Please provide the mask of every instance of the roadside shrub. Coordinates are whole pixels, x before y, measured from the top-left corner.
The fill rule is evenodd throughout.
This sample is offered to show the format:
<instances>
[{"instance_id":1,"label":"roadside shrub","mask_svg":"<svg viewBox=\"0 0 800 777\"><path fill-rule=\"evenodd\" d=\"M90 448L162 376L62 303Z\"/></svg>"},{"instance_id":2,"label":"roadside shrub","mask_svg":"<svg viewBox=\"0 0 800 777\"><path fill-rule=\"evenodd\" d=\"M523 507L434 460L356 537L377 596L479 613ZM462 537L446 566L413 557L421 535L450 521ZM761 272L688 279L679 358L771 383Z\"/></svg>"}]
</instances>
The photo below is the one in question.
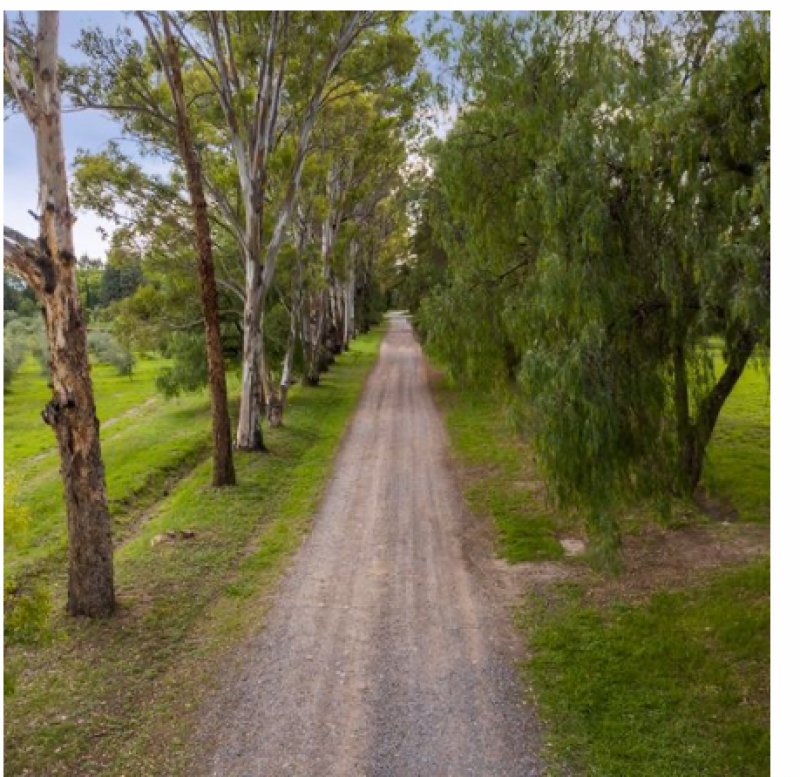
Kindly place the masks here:
<instances>
[{"instance_id":1,"label":"roadside shrub","mask_svg":"<svg viewBox=\"0 0 800 777\"><path fill-rule=\"evenodd\" d=\"M93 330L88 332L87 341L87 346L90 353L96 357L100 357L100 355L110 347L113 341L111 334L106 331Z\"/></svg>"},{"instance_id":2,"label":"roadside shrub","mask_svg":"<svg viewBox=\"0 0 800 777\"><path fill-rule=\"evenodd\" d=\"M185 393L189 393L200 390L207 385L208 375L204 340L202 336L193 333L177 332L170 337L169 346L166 352L171 358L170 366L162 370L156 379L156 387L166 398L173 398Z\"/></svg>"},{"instance_id":3,"label":"roadside shrub","mask_svg":"<svg viewBox=\"0 0 800 777\"><path fill-rule=\"evenodd\" d=\"M41 376L48 376L50 371L49 363L50 359L49 345L45 333L42 331L36 335L33 341L32 350L33 355L39 365Z\"/></svg>"},{"instance_id":4,"label":"roadside shrub","mask_svg":"<svg viewBox=\"0 0 800 777\"><path fill-rule=\"evenodd\" d=\"M114 367L120 375L132 377L133 371L135 364L135 358L133 354L118 343L115 342L108 348L101 353L100 360Z\"/></svg>"},{"instance_id":5,"label":"roadside shrub","mask_svg":"<svg viewBox=\"0 0 800 777\"><path fill-rule=\"evenodd\" d=\"M89 352L100 362L112 366L117 369L118 374L131 377L135 363L135 356L126 348L110 333L106 331L90 331L87 340Z\"/></svg>"},{"instance_id":6,"label":"roadside shrub","mask_svg":"<svg viewBox=\"0 0 800 777\"><path fill-rule=\"evenodd\" d=\"M24 350L19 343L6 336L4 339L4 386L8 386L24 360Z\"/></svg>"},{"instance_id":7,"label":"roadside shrub","mask_svg":"<svg viewBox=\"0 0 800 777\"><path fill-rule=\"evenodd\" d=\"M4 636L6 644L19 644L24 645L41 644L50 640L51 635L49 621L52 605L50 591L44 583L37 583L29 590L24 590L15 580L5 580L4 585Z\"/></svg>"},{"instance_id":8,"label":"roadside shrub","mask_svg":"<svg viewBox=\"0 0 800 777\"><path fill-rule=\"evenodd\" d=\"M20 316L12 311L6 316L4 326L4 385L8 385L23 363L27 354L33 352L38 341L43 334L43 322L40 316Z\"/></svg>"}]
</instances>

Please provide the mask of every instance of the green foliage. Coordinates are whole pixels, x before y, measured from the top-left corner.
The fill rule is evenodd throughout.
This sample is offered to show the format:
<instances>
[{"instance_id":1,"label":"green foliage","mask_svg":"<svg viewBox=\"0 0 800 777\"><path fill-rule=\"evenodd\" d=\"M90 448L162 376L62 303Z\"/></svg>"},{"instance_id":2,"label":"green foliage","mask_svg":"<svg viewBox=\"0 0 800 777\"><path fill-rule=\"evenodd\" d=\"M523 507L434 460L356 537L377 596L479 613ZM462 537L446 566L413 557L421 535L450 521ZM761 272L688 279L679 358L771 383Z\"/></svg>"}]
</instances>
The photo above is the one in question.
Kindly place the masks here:
<instances>
[{"instance_id":1,"label":"green foliage","mask_svg":"<svg viewBox=\"0 0 800 777\"><path fill-rule=\"evenodd\" d=\"M30 353L39 362L42 375L48 374L49 368L48 364L49 354L42 316L38 312L33 315L23 317L16 315L7 319L4 328L4 381L6 389Z\"/></svg>"},{"instance_id":2,"label":"green foliage","mask_svg":"<svg viewBox=\"0 0 800 777\"><path fill-rule=\"evenodd\" d=\"M163 369L156 379L156 388L168 398L173 398L187 392L196 392L207 386L208 376L205 341L201 334L180 333L172 333L164 353L171 358L168 366Z\"/></svg>"},{"instance_id":3,"label":"green foliage","mask_svg":"<svg viewBox=\"0 0 800 777\"><path fill-rule=\"evenodd\" d=\"M285 18L266 12L224 12L237 74L233 106L238 130L231 128L210 79L213 69L213 36L204 17L181 13L176 20L209 59L198 63L198 54L181 45L182 75L208 199L225 353L230 362L240 359L245 296L261 310L261 292L248 287L243 269L249 261L262 262L264 248L271 238L278 207L285 198L296 162L304 164L299 196L313 237L300 270L298 224L274 235L284 243L263 309L267 366L273 370L280 365L289 332L287 304L297 286L320 288L355 277L357 326L376 321L385 304L380 265L394 261L395 248L405 235L404 209L391 202L401 190L400 169L406 157L406 144L419 129L414 110L429 81L415 69L420 46L406 27L407 12L365 12L358 15L358 33L329 80L322 79L338 36L352 17L347 13L290 12ZM172 358L172 366L160 379L159 388L171 397L198 387L207 369L199 357L202 317L185 176L179 164L166 176L151 175L125 155L117 143L97 154L81 153L75 163L74 202L118 223L103 287L112 281L116 256L127 257L141 270L146 283L107 309L117 338L131 350L157 351ZM75 103L139 107L111 111L130 135L164 158L177 159L172 103L154 48L123 28L111 37L96 29L86 29L78 45L87 62L66 69L64 88ZM284 80L279 96L275 142L262 156L256 173L264 189L255 197L262 212L256 257L242 238L246 229L244 209L236 205L252 195L241 191L241 177L231 147L252 142L263 56L275 22L280 21L276 55ZM326 267L320 260L319 226L331 213L324 186L333 170L346 173L338 245ZM316 88L323 98L313 131L312 152L304 161L297 157L302 119Z\"/></svg>"},{"instance_id":4,"label":"green foliage","mask_svg":"<svg viewBox=\"0 0 800 777\"><path fill-rule=\"evenodd\" d=\"M643 14L458 15L458 36L436 27L430 43L452 61L463 105L451 133L428 148L434 172L417 221L416 256L402 272L426 344L454 376L493 388L513 380L521 400L519 410L552 493L560 505L580 508L606 557L614 557L619 509L645 499L659 504L694 491L719 412L751 356L769 352L769 20L764 14ZM723 370L715 370L708 340L721 337Z\"/></svg>"},{"instance_id":5,"label":"green foliage","mask_svg":"<svg viewBox=\"0 0 800 777\"><path fill-rule=\"evenodd\" d=\"M46 585L37 584L29 594L22 590L18 584L7 579L4 583L4 636L6 644L32 645L46 643L50 638L49 622L52 606L50 590Z\"/></svg>"},{"instance_id":6,"label":"green foliage","mask_svg":"<svg viewBox=\"0 0 800 777\"><path fill-rule=\"evenodd\" d=\"M581 599L581 589L563 589L555 602L534 598L527 616L532 654L528 670L542 715L549 723L554 760L568 773L576 772L614 777L680 775L686 777L713 775L757 776L769 772L769 565L763 560L746 568L722 574L711 583L682 591L656 594L644 605L614 604L604 609Z\"/></svg>"},{"instance_id":7,"label":"green foliage","mask_svg":"<svg viewBox=\"0 0 800 777\"><path fill-rule=\"evenodd\" d=\"M106 331L96 330L89 332L87 340L89 351L100 363L107 364L115 368L119 375L131 377L135 363L134 354L120 344L112 334Z\"/></svg>"},{"instance_id":8,"label":"green foliage","mask_svg":"<svg viewBox=\"0 0 800 777\"><path fill-rule=\"evenodd\" d=\"M125 299L134 294L143 281L142 269L135 258L120 251L112 252L102 274L99 295L99 303L103 306L107 306L114 302Z\"/></svg>"},{"instance_id":9,"label":"green foliage","mask_svg":"<svg viewBox=\"0 0 800 777\"><path fill-rule=\"evenodd\" d=\"M4 272L3 305L6 324L9 314L13 313L15 316L28 317L38 313L38 307L34 294L23 281L8 272Z\"/></svg>"},{"instance_id":10,"label":"green foliage","mask_svg":"<svg viewBox=\"0 0 800 777\"><path fill-rule=\"evenodd\" d=\"M24 360L25 353L19 341L12 340L6 332L4 339L4 387L8 386Z\"/></svg>"}]
</instances>

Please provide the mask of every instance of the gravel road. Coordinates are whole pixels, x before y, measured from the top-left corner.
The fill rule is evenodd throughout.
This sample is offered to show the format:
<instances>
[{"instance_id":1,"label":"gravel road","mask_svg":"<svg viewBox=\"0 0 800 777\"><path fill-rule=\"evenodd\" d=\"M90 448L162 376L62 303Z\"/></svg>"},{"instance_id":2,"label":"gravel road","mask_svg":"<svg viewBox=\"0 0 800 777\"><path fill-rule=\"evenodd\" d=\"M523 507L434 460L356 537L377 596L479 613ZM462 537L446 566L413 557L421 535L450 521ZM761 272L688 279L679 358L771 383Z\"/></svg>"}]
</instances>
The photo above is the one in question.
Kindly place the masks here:
<instances>
[{"instance_id":1,"label":"gravel road","mask_svg":"<svg viewBox=\"0 0 800 777\"><path fill-rule=\"evenodd\" d=\"M535 752L538 740L530 709L523 705L514 665L515 651L508 612L486 566L475 560L476 551L488 555L485 543L475 540L475 519L466 513L448 464L447 440L428 385L425 362L406 319L394 314L377 363L339 453L334 471L311 533L282 584L263 629L247 648L238 670L213 701L202 728L213 742L204 773L218 777L325 776L515 777L540 774Z\"/></svg>"}]
</instances>

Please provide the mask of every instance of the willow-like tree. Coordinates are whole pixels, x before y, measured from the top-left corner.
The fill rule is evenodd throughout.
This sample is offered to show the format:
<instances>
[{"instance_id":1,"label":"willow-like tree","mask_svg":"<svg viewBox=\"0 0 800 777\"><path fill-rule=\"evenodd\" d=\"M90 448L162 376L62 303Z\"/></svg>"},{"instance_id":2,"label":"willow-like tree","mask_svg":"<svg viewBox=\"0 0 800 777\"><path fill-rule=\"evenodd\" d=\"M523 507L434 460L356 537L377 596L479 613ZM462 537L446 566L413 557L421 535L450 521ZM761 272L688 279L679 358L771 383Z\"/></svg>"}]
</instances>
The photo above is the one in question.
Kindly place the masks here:
<instances>
[{"instance_id":1,"label":"willow-like tree","mask_svg":"<svg viewBox=\"0 0 800 777\"><path fill-rule=\"evenodd\" d=\"M109 616L115 608L112 533L86 340L86 332L76 279L76 257L73 239L74 215L70 208L63 142L57 47L59 13L39 11L37 32L30 51L13 39L7 22L4 43L5 76L21 109L35 135L39 189L38 204L39 238L35 241L6 226L4 230L4 267L22 277L34 292L43 309L49 352L53 396L41 415L55 431L60 452L68 531L68 612L93 617Z\"/></svg>"},{"instance_id":2,"label":"willow-like tree","mask_svg":"<svg viewBox=\"0 0 800 777\"><path fill-rule=\"evenodd\" d=\"M446 280L421 303L426 334L456 370L487 381L510 374L517 383L543 472L560 502L581 507L608 548L616 544L616 509L643 498L660 502L697 493L707 448L721 409L752 356L769 348L769 50L769 18L761 14L686 13L671 17L646 13L461 17L458 39L436 32L432 41L454 56L466 106L445 142L436 150L430 198L434 240L447 254Z\"/></svg>"}]
</instances>

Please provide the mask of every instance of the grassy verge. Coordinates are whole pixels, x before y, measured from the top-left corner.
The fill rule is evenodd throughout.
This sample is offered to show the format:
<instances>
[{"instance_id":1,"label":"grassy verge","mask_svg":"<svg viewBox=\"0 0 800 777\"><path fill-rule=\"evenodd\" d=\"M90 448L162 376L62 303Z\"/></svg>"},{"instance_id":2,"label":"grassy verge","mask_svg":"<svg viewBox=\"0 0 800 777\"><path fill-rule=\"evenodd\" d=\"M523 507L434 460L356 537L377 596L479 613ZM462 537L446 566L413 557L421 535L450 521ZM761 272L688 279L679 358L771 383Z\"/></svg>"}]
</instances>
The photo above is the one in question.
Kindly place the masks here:
<instances>
[{"instance_id":1,"label":"grassy verge","mask_svg":"<svg viewBox=\"0 0 800 777\"><path fill-rule=\"evenodd\" d=\"M528 446L516 439L511 432L502 407L495 398L485 392L457 386L449 378L441 377L433 384L437 403L444 413L446 427L457 459L468 474L462 485L467 503L476 514L490 516L496 533L499 554L511 563L562 558L563 550L558 538L559 531L567 528L564 519L558 519L546 503L545 494Z\"/></svg>"},{"instance_id":2,"label":"grassy verge","mask_svg":"<svg viewBox=\"0 0 800 777\"><path fill-rule=\"evenodd\" d=\"M50 644L15 648L7 654L18 674L15 695L7 700L5 766L8 774L56 775L164 775L185 773L185 743L191 729L192 712L214 681L216 665L244 634L257 626L268 602L261 595L277 577L305 533L323 489L341 436L353 411L366 376L378 353L381 330L355 340L349 353L339 358L318 389L297 388L292 394L285 427L267 434L268 455L237 455L238 486L216 492L209 487L210 463L205 461L177 485L115 556L121 608L117 617L102 623L71 621L54 612ZM195 532L193 538L152 544L155 537L168 530ZM56 589L53 599L60 601L63 593Z\"/></svg>"},{"instance_id":3,"label":"grassy verge","mask_svg":"<svg viewBox=\"0 0 800 777\"><path fill-rule=\"evenodd\" d=\"M580 587L565 588L553 599L534 595L523 619L529 632L532 657L526 669L548 729L556 770L608 777L706 777L710 775L753 777L769 774L769 562L762 560L743 568L721 574L712 583L679 591L657 593L643 605L614 604L602 609L585 600L586 590Z\"/></svg>"},{"instance_id":4,"label":"grassy verge","mask_svg":"<svg viewBox=\"0 0 800 777\"><path fill-rule=\"evenodd\" d=\"M661 588L631 589L642 581L641 563L637 580L619 581L611 598L602 579L588 571L583 560L571 559L566 582L540 583L521 610L520 621L532 651L524 670L545 728L552 773L624 777L699 777L703 775L754 776L769 773L769 560L749 561L693 580L691 562L686 577L665 576ZM502 405L493 397L443 379L436 386L437 402L443 411L466 498L474 512L490 517L496 531L498 553L510 562L556 560L562 555L558 538L581 531L575 523L550 511L528 448L513 437ZM711 448L705 490L731 504L744 522L769 520L769 399L763 374L749 369L724 409ZM701 516L693 516L698 531L714 532L714 541L735 542L740 535L731 528L725 535ZM644 515L630 520L639 532Z\"/></svg>"}]
</instances>

